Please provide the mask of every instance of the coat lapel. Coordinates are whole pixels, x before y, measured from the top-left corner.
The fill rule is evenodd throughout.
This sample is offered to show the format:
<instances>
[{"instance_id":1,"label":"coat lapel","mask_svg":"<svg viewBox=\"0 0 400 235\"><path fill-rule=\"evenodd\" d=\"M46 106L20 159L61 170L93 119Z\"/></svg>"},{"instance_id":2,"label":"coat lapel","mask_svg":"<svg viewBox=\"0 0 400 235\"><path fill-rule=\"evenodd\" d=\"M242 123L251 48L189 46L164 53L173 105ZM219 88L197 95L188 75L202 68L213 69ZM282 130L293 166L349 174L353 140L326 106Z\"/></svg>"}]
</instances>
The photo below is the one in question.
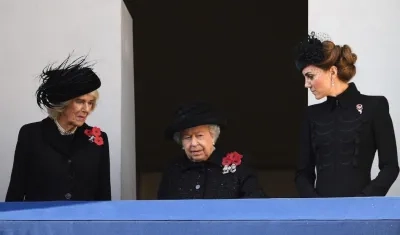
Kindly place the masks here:
<instances>
[{"instance_id":1,"label":"coat lapel","mask_svg":"<svg viewBox=\"0 0 400 235\"><path fill-rule=\"evenodd\" d=\"M42 122L42 127L44 140L55 150L61 154L65 156L69 157L69 145L63 137L58 130L58 129L56 125L52 119L48 117L49 118L45 118Z\"/></svg>"},{"instance_id":2,"label":"coat lapel","mask_svg":"<svg viewBox=\"0 0 400 235\"><path fill-rule=\"evenodd\" d=\"M87 136L84 134L84 130L90 127L86 124L78 128L73 136L70 137L73 138L68 140L69 136L65 136L61 135L55 123L52 119L48 117L42 121L43 138L53 149L68 158L71 158L73 154L77 151L82 149L90 143Z\"/></svg>"},{"instance_id":3,"label":"coat lapel","mask_svg":"<svg viewBox=\"0 0 400 235\"><path fill-rule=\"evenodd\" d=\"M91 129L91 127L86 124L84 124L76 130L73 142L72 143L71 150L71 154L73 154L80 150L84 149L90 144L94 144L89 141L89 137L83 132L87 129Z\"/></svg>"}]
</instances>

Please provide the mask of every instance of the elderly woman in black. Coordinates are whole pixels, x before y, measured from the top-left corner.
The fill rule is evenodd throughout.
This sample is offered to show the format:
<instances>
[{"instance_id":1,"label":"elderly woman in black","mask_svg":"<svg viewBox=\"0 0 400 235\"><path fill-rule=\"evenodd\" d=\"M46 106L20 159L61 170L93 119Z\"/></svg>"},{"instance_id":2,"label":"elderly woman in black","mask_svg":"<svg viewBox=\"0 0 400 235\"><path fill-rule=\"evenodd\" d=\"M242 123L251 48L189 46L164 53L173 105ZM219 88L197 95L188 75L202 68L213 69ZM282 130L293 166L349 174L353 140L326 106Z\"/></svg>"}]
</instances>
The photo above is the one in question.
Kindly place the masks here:
<instances>
[{"instance_id":1,"label":"elderly woman in black","mask_svg":"<svg viewBox=\"0 0 400 235\"><path fill-rule=\"evenodd\" d=\"M175 159L173 163L166 169L159 187L158 199L222 199L245 198L259 198L266 197L258 182L257 178L253 171L246 164L246 156L234 151L230 152L223 151L215 147L215 145L219 137L221 128L225 127L226 122L209 104L202 102L195 103L182 106L177 112L173 123L167 128L166 133L167 137L176 141L184 149L184 154Z\"/></svg>"},{"instance_id":2,"label":"elderly woman in black","mask_svg":"<svg viewBox=\"0 0 400 235\"><path fill-rule=\"evenodd\" d=\"M317 99L328 98L325 102L308 107L305 120L301 134L301 150L298 159L297 170L295 182L301 197L342 197L365 196L385 196L398 175L399 171L396 141L387 98L383 96L370 96L360 93L355 84L350 81L356 73L355 64L357 57L348 45L335 45L332 41L320 39L313 32L307 39L300 44L296 64L297 68L305 78L305 87L309 89ZM371 168L376 151L378 151L380 172L376 178L371 181Z\"/></svg>"},{"instance_id":3,"label":"elderly woman in black","mask_svg":"<svg viewBox=\"0 0 400 235\"><path fill-rule=\"evenodd\" d=\"M41 84L36 93L39 107L47 108L48 117L40 121L23 125L20 129L14 157L14 161L9 185L5 201L40 201L73 200L85 201L102 200L111 200L110 171L110 163L108 139L106 133L101 131L100 128L87 125L85 121L95 108L98 97L98 89L101 84L100 79L86 63L84 58L79 58L70 63L69 57L55 69L51 66L46 67L41 75Z\"/></svg>"}]
</instances>

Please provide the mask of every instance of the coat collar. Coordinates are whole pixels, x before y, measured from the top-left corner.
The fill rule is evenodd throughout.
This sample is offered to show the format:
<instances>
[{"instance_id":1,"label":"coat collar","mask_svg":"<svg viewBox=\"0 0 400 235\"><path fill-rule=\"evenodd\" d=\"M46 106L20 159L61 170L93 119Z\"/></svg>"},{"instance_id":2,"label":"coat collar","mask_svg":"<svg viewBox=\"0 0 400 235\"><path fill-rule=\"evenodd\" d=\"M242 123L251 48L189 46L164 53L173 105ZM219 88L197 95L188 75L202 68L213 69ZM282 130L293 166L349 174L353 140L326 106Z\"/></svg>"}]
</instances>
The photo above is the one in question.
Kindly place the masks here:
<instances>
[{"instance_id":1,"label":"coat collar","mask_svg":"<svg viewBox=\"0 0 400 235\"><path fill-rule=\"evenodd\" d=\"M73 130L69 131L65 130L59 123L57 120L54 120L55 123L58 129L62 136L63 135L73 135L77 129L77 128L76 126Z\"/></svg>"},{"instance_id":2,"label":"coat collar","mask_svg":"<svg viewBox=\"0 0 400 235\"><path fill-rule=\"evenodd\" d=\"M74 135L61 135L54 120L48 117L43 119L41 123L42 127L44 140L52 146L56 151L69 158L74 154L74 152L80 149L86 145L90 143L87 136L84 134L84 130L90 128L86 123L76 129Z\"/></svg>"},{"instance_id":3,"label":"coat collar","mask_svg":"<svg viewBox=\"0 0 400 235\"><path fill-rule=\"evenodd\" d=\"M328 96L326 102L331 108L332 109L336 108L338 106L343 108L347 108L355 106L359 101L360 95L361 95L356 86L354 83L349 83L349 85L347 89L336 97Z\"/></svg>"}]
</instances>

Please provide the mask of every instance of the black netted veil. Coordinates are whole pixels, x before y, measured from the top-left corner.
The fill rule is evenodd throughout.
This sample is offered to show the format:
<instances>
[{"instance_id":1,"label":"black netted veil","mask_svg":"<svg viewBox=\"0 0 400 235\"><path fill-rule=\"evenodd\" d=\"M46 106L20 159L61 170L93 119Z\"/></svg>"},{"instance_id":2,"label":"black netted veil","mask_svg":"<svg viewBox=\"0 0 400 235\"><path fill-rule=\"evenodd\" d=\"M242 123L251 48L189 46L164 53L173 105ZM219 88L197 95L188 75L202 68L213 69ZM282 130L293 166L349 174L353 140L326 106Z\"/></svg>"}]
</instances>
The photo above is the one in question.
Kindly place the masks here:
<instances>
[{"instance_id":1,"label":"black netted veil","mask_svg":"<svg viewBox=\"0 0 400 235\"><path fill-rule=\"evenodd\" d=\"M70 56L68 56L61 64L54 68L53 65L46 66L39 77L41 82L41 84L36 92L37 103L40 108L46 107L48 108L52 108L64 102L89 93L97 89L101 86L101 82L98 76L93 71L86 61L86 57L80 57L70 62Z\"/></svg>"},{"instance_id":2,"label":"black netted veil","mask_svg":"<svg viewBox=\"0 0 400 235\"><path fill-rule=\"evenodd\" d=\"M311 34L307 36L307 38L301 42L299 44L296 51L296 58L295 63L298 70L301 71L306 67L310 65L314 65L319 64L324 60L323 45L321 40L316 37L315 32L311 32Z\"/></svg>"}]
</instances>

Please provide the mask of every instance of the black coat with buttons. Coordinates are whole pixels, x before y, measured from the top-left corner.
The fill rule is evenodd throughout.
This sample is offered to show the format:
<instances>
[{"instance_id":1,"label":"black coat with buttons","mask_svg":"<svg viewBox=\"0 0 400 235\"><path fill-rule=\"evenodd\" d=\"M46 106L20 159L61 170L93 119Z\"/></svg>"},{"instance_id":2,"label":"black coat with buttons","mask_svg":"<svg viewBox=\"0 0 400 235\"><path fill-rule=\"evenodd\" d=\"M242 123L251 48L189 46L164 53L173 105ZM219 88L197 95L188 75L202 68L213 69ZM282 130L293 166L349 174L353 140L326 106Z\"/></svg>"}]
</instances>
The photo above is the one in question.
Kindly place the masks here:
<instances>
[{"instance_id":1,"label":"black coat with buttons","mask_svg":"<svg viewBox=\"0 0 400 235\"><path fill-rule=\"evenodd\" d=\"M236 171L223 174L222 160L227 152L219 151L215 150L207 161L201 162L192 162L185 156L181 156L174 161L165 171L162 177L158 192L158 199L165 200L190 199L225 199L248 198L264 198L266 196L259 184L256 175L250 168L246 166L246 156L243 156L241 165L237 166Z\"/></svg>"},{"instance_id":2,"label":"black coat with buttons","mask_svg":"<svg viewBox=\"0 0 400 235\"><path fill-rule=\"evenodd\" d=\"M10 182L5 201L45 201L68 200L90 201L99 200L111 200L110 171L110 163L108 139L106 133L102 132L104 145L98 145L89 141L89 137L84 134L84 130L92 128L85 124L77 129L74 135L61 135L56 125L51 118L46 118L40 122L32 123L24 125L20 130L16 147Z\"/></svg>"},{"instance_id":3,"label":"black coat with buttons","mask_svg":"<svg viewBox=\"0 0 400 235\"><path fill-rule=\"evenodd\" d=\"M337 97L328 97L325 102L308 107L306 121L303 127L301 138L301 150L297 165L296 184L301 197L342 197L365 196L385 196L397 177L399 172L397 151L395 135L387 99L382 96L369 96L361 94L357 89L354 83L350 83L348 88ZM371 181L371 168L376 151L378 151L380 173Z\"/></svg>"}]
</instances>

